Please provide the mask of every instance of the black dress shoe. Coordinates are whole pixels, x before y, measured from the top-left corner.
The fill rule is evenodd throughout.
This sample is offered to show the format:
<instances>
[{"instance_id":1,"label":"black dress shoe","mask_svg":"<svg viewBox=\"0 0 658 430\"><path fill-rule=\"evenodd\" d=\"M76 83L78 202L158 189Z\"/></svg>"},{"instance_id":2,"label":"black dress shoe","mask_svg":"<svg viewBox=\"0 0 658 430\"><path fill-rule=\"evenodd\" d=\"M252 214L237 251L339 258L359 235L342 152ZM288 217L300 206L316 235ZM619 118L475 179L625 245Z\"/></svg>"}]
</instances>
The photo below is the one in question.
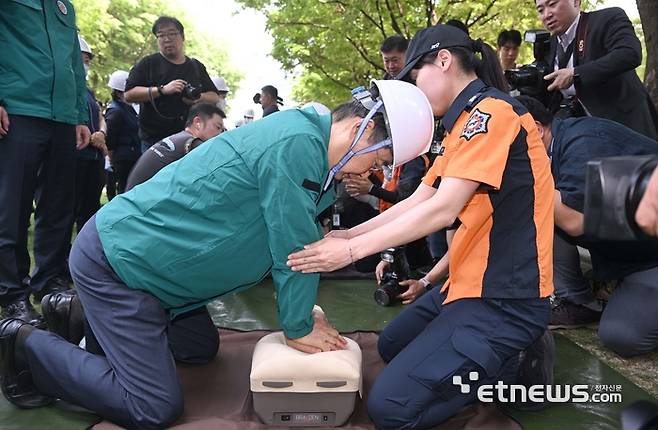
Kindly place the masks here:
<instances>
[{"instance_id":1,"label":"black dress shoe","mask_svg":"<svg viewBox=\"0 0 658 430\"><path fill-rule=\"evenodd\" d=\"M55 277L42 289L38 291L33 291L33 296L36 303L40 303L44 296L49 294L67 291L71 289L69 282L65 279L61 277Z\"/></svg>"},{"instance_id":2,"label":"black dress shoe","mask_svg":"<svg viewBox=\"0 0 658 430\"><path fill-rule=\"evenodd\" d=\"M50 404L54 399L39 392L34 384L31 373L26 363L19 362L16 358L16 349L23 347L17 343L18 330L26 323L21 320L13 318L9 318L0 321L0 388L5 398L14 405L20 408L36 408Z\"/></svg>"},{"instance_id":3,"label":"black dress shoe","mask_svg":"<svg viewBox=\"0 0 658 430\"><path fill-rule=\"evenodd\" d=\"M44 297L41 302L41 307L44 318L50 331L60 336L66 340L77 345L84 336L83 318L84 318L83 310L75 290L71 289L63 292L49 294Z\"/></svg>"},{"instance_id":4,"label":"black dress shoe","mask_svg":"<svg viewBox=\"0 0 658 430\"><path fill-rule=\"evenodd\" d=\"M7 318L14 318L19 319L38 328L45 328L45 323L42 317L34 308L28 299L24 298L10 303L7 305L2 307L0 318L4 319Z\"/></svg>"}]
</instances>

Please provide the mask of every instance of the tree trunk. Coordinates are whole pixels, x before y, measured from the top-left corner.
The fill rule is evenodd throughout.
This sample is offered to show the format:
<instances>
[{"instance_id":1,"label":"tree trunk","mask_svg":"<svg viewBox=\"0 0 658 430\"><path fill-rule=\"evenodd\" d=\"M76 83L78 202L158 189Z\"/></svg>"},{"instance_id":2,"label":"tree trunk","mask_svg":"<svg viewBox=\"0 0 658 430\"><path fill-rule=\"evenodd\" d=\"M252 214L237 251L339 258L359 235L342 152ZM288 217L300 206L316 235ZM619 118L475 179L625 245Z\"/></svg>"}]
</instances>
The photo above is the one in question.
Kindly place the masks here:
<instances>
[{"instance_id":1,"label":"tree trunk","mask_svg":"<svg viewBox=\"0 0 658 430\"><path fill-rule=\"evenodd\" d=\"M651 97L654 103L658 105L658 24L658 1L654 0L637 0L637 4L644 33L645 42L647 53L647 58L644 81L648 88Z\"/></svg>"}]
</instances>

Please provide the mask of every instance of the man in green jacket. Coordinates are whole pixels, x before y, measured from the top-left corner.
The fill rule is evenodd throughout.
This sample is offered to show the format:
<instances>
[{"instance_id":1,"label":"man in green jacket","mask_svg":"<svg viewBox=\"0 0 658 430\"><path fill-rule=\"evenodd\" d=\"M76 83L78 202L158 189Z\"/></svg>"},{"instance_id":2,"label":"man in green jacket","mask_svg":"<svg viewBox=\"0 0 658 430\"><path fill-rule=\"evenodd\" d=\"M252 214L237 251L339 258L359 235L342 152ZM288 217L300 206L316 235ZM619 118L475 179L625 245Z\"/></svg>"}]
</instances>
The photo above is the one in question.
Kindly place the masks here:
<instances>
[{"instance_id":1,"label":"man in green jacket","mask_svg":"<svg viewBox=\"0 0 658 430\"><path fill-rule=\"evenodd\" d=\"M76 239L70 257L71 271L85 316L105 356L94 355L53 334L10 319L0 322L0 348L2 391L10 402L22 407L37 406L55 397L79 404L127 428L163 428L175 421L182 412L183 401L170 346L169 320L201 308L210 300L257 285L271 271L275 289L280 324L290 346L308 353L342 349L346 342L326 320L312 314L320 276L295 273L286 264L288 253L322 237L315 218L333 201L332 181L346 173L362 173L373 167L391 163L401 164L429 150L434 123L429 102L416 87L401 81L376 81L376 91L358 93L353 101L322 117L314 109L284 111L220 135L159 171L154 177L110 201L85 226ZM210 337L198 335L200 343Z\"/></svg>"},{"instance_id":2,"label":"man in green jacket","mask_svg":"<svg viewBox=\"0 0 658 430\"><path fill-rule=\"evenodd\" d=\"M68 288L68 283L59 277L64 269L70 239L67 235L73 214L76 146L81 149L89 143L88 117L84 72L77 35L74 10L69 0L41 1L3 1L0 16L0 149L0 264L0 302L2 318L14 317L39 326L43 321L29 302L30 287L37 297ZM30 260L27 245L27 232L35 198L36 202L34 242L35 269L28 287Z\"/></svg>"}]
</instances>

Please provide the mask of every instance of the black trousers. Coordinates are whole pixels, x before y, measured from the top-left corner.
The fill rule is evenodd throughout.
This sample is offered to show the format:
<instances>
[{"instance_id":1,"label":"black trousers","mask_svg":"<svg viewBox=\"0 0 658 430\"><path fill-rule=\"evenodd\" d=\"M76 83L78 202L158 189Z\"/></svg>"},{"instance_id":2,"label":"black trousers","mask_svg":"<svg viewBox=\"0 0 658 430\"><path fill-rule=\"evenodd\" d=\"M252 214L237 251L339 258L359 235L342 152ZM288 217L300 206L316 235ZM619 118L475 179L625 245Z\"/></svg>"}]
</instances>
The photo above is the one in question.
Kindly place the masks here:
<instances>
[{"instance_id":1,"label":"black trousers","mask_svg":"<svg viewBox=\"0 0 658 430\"><path fill-rule=\"evenodd\" d=\"M75 126L38 118L10 114L9 132L0 142L0 305L4 305L26 296L29 292L22 281L29 273L30 261L27 244L29 222L31 213L35 211L34 246L35 267L31 282L32 290L37 291L43 288L51 279L59 274L64 266L70 240L68 234L73 214L75 171Z\"/></svg>"},{"instance_id":2,"label":"black trousers","mask_svg":"<svg viewBox=\"0 0 658 430\"><path fill-rule=\"evenodd\" d=\"M81 158L77 158L76 163L75 198L75 219L76 231L79 232L85 224L100 208L100 198L105 182L104 161L102 158L97 160Z\"/></svg>"},{"instance_id":3,"label":"black trousers","mask_svg":"<svg viewBox=\"0 0 658 430\"><path fill-rule=\"evenodd\" d=\"M113 166L117 183L117 194L125 193L128 177L131 171L137 160L118 160L113 162Z\"/></svg>"}]
</instances>

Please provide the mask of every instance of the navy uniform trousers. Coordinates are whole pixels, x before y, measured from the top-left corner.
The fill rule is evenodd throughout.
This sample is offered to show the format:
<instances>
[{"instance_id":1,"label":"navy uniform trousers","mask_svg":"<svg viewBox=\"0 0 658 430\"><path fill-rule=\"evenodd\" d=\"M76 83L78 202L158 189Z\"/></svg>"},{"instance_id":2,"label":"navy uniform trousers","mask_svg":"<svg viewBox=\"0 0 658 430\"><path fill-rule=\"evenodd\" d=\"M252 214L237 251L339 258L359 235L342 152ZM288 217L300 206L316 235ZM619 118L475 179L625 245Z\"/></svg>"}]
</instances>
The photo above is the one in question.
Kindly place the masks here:
<instances>
[{"instance_id":1,"label":"navy uniform trousers","mask_svg":"<svg viewBox=\"0 0 658 430\"><path fill-rule=\"evenodd\" d=\"M63 271L70 238L68 226L73 216L75 167L75 126L39 118L19 115L9 115L10 121L9 133L0 140L0 305L4 306L27 296L29 292L23 282L29 273L30 261L27 245L28 229L34 203L36 199L34 242L34 254L36 266L32 276L31 286L33 291L39 291Z\"/></svg>"},{"instance_id":2,"label":"navy uniform trousers","mask_svg":"<svg viewBox=\"0 0 658 430\"><path fill-rule=\"evenodd\" d=\"M518 371L518 353L531 345L546 329L549 318L549 299L460 299L444 305L445 295L436 288L417 299L385 328L379 338L379 354L388 364L378 376L368 396L368 412L378 429L426 429L437 425L454 415L463 407L475 401L477 389L482 384L495 384L498 380L513 384ZM453 383L453 376L461 376L462 383L470 385L470 393L463 394L460 386ZM473 371L478 372L479 378L472 382L468 376Z\"/></svg>"},{"instance_id":3,"label":"navy uniform trousers","mask_svg":"<svg viewBox=\"0 0 658 430\"><path fill-rule=\"evenodd\" d=\"M83 228L73 246L70 257L71 273L87 320L104 355L98 355L82 349L47 331L35 330L27 337L25 344L26 356L37 388L44 394L63 399L91 410L108 419L130 429L164 429L181 415L183 407L182 393L175 366L174 358L193 363L207 362L216 356L219 344L218 332L205 309L187 314L190 317L169 321L169 316L159 301L152 295L126 286L109 265L98 236L94 216Z\"/></svg>"}]
</instances>

